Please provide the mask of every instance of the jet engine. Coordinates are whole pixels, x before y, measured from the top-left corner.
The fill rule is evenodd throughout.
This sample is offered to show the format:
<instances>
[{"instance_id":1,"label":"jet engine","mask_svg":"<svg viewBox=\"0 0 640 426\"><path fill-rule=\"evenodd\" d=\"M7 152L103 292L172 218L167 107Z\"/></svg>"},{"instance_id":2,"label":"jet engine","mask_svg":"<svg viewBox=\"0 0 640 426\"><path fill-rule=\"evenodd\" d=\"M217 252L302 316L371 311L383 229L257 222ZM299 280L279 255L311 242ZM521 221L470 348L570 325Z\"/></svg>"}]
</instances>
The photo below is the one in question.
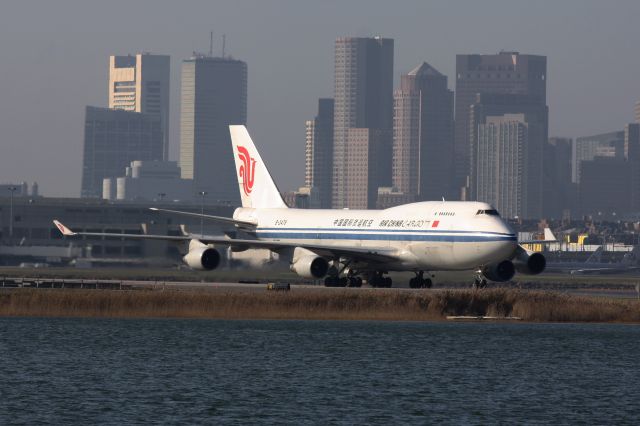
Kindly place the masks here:
<instances>
[{"instance_id":1,"label":"jet engine","mask_svg":"<svg viewBox=\"0 0 640 426\"><path fill-rule=\"evenodd\" d=\"M310 279L316 279L323 278L327 273L329 267L329 263L324 257L311 254L299 257L291 264L291 270L295 272L302 277Z\"/></svg>"},{"instance_id":2,"label":"jet engine","mask_svg":"<svg viewBox=\"0 0 640 426\"><path fill-rule=\"evenodd\" d=\"M515 274L515 267L513 263L509 260L505 260L498 263L485 266L482 270L483 276L492 281L503 282L511 280Z\"/></svg>"},{"instance_id":3,"label":"jet engine","mask_svg":"<svg viewBox=\"0 0 640 426\"><path fill-rule=\"evenodd\" d=\"M518 247L514 261L515 268L520 273L531 275L536 275L544 271L546 264L546 259L542 253L529 251L521 247Z\"/></svg>"},{"instance_id":4,"label":"jet engine","mask_svg":"<svg viewBox=\"0 0 640 426\"><path fill-rule=\"evenodd\" d=\"M192 248L183 258L183 261L190 267L197 270L213 270L219 266L221 258L221 254L217 249L203 245Z\"/></svg>"}]
</instances>

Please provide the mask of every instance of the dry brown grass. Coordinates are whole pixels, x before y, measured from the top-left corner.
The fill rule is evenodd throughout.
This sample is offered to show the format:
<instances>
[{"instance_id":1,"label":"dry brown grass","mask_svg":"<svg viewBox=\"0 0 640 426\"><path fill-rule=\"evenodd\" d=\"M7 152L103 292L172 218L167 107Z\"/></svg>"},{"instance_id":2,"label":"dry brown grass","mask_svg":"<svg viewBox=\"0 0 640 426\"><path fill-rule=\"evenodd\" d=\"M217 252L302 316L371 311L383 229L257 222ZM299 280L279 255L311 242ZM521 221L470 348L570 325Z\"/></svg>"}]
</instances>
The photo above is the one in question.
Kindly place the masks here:
<instances>
[{"instance_id":1,"label":"dry brown grass","mask_svg":"<svg viewBox=\"0 0 640 426\"><path fill-rule=\"evenodd\" d=\"M358 291L292 291L287 293L263 292L210 292L198 290L149 291L70 290L15 289L0 292L0 316L79 317L156 317L254 319L337 319L360 320L442 320L448 315L463 315L516 316L528 321L593 322L627 322L640 323L640 302L633 300L581 297L548 291L526 291L509 289L417 291L371 291L363 288Z\"/></svg>"}]
</instances>

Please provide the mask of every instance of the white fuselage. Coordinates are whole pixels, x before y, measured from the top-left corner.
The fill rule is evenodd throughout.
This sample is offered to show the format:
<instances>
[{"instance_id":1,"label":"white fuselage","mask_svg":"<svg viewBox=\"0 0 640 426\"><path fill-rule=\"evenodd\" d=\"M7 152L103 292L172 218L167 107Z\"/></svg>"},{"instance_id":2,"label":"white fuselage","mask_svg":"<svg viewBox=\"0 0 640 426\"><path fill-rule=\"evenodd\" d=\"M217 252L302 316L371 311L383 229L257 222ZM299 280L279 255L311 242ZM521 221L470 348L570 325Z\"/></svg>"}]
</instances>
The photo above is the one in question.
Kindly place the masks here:
<instances>
[{"instance_id":1,"label":"white fuselage","mask_svg":"<svg viewBox=\"0 0 640 426\"><path fill-rule=\"evenodd\" d=\"M389 270L468 270L495 263L512 258L518 244L516 234L498 215L480 212L495 211L489 204L478 202L439 202L432 201L408 204L383 210L324 210L267 208L263 209L239 208L234 212L234 219L257 223L255 235L260 240L287 242L293 244L311 244L355 247L390 250L398 260L384 266Z\"/></svg>"}]
</instances>

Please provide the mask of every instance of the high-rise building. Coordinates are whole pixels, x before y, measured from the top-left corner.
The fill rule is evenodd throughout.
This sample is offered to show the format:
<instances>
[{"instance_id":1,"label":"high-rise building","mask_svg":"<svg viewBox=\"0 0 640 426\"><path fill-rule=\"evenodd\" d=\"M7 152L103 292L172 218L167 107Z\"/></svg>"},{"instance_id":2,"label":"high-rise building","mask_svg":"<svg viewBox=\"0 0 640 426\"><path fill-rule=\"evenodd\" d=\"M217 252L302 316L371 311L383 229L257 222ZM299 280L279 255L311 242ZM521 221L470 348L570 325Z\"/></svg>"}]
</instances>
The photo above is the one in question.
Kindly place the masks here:
<instances>
[{"instance_id":1,"label":"high-rise building","mask_svg":"<svg viewBox=\"0 0 640 426\"><path fill-rule=\"evenodd\" d=\"M476 101L470 106L469 111L470 157L471 161L468 180L469 186L466 200L478 200L476 191L477 167L476 157L478 150L478 129L480 125L485 123L487 116L500 116L506 114L526 114L528 123L536 122L537 127L543 130L530 136L527 143L532 144L532 149L527 151L532 155L538 155L547 141L548 106L539 103L535 97L529 95L507 94L492 94L484 93L476 95ZM541 169L536 173L542 173Z\"/></svg>"},{"instance_id":2,"label":"high-rise building","mask_svg":"<svg viewBox=\"0 0 640 426\"><path fill-rule=\"evenodd\" d=\"M597 156L590 160L582 162L579 189L579 196L582 215L588 215L601 219L613 219L634 210L634 203L638 200L635 196L638 192L636 185L638 181L638 171L633 162L627 161L623 158L607 156Z\"/></svg>"},{"instance_id":3,"label":"high-rise building","mask_svg":"<svg viewBox=\"0 0 640 426\"><path fill-rule=\"evenodd\" d=\"M313 190L318 198L321 208L331 208L331 181L333 169L333 135L334 103L333 99L327 98L320 98L318 104L318 113L314 119L306 121L305 178L305 186Z\"/></svg>"},{"instance_id":4,"label":"high-rise building","mask_svg":"<svg viewBox=\"0 0 640 426\"><path fill-rule=\"evenodd\" d=\"M521 54L517 52L500 52L499 54L485 55L473 54L457 55L456 60L455 121L454 165L455 169L455 187L460 188L466 186L467 178L470 174L470 167L473 163L471 156L471 146L470 106L475 102L477 94L513 94L528 95L535 99L538 104L546 105L546 56Z\"/></svg>"},{"instance_id":5,"label":"high-rise building","mask_svg":"<svg viewBox=\"0 0 640 426\"><path fill-rule=\"evenodd\" d=\"M529 117L525 114L506 114L499 116L487 116L485 122L478 126L478 138L476 158L477 177L475 190L478 200L490 203L498 209L504 217L537 218L541 217L542 205L542 147L531 141L538 141L545 130L535 116Z\"/></svg>"},{"instance_id":6,"label":"high-rise building","mask_svg":"<svg viewBox=\"0 0 640 426\"><path fill-rule=\"evenodd\" d=\"M628 160L633 161L640 162L640 123L630 123L625 126L624 133L624 157Z\"/></svg>"},{"instance_id":7,"label":"high-rise building","mask_svg":"<svg viewBox=\"0 0 640 426\"><path fill-rule=\"evenodd\" d=\"M544 155L543 162L544 171L543 176L543 211L544 217L557 219L570 217L570 212L576 210L577 198L575 186L572 182L571 177L571 160L572 138L551 137L544 146L543 155Z\"/></svg>"},{"instance_id":8,"label":"high-rise building","mask_svg":"<svg viewBox=\"0 0 640 426\"><path fill-rule=\"evenodd\" d=\"M182 66L180 152L180 165L183 179L193 179L195 192L205 191L208 201L226 203L239 203L240 199L228 125L246 124L247 116L247 66L245 62L227 57L213 57L197 55L183 61Z\"/></svg>"},{"instance_id":9,"label":"high-rise building","mask_svg":"<svg viewBox=\"0 0 640 426\"><path fill-rule=\"evenodd\" d=\"M581 170L583 162L592 160L596 157L604 157L621 159L625 158L625 131L615 131L601 134L576 138L573 142L572 151L572 181L579 184L581 181Z\"/></svg>"},{"instance_id":10,"label":"high-rise building","mask_svg":"<svg viewBox=\"0 0 640 426\"><path fill-rule=\"evenodd\" d=\"M624 130L586 137L577 138L572 147L572 161L573 177L579 190L579 204L581 214L595 216L601 218L614 218L619 215L637 211L640 207L640 123L631 123L625 126Z\"/></svg>"},{"instance_id":11,"label":"high-rise building","mask_svg":"<svg viewBox=\"0 0 640 426\"><path fill-rule=\"evenodd\" d=\"M347 141L348 147L346 160L348 165L345 176L351 187L347 192L346 205L353 209L366 209L375 208L378 190L381 187L378 166L386 160L387 151L385 146L391 138L391 130L364 128L352 128L348 130Z\"/></svg>"},{"instance_id":12,"label":"high-rise building","mask_svg":"<svg viewBox=\"0 0 640 426\"><path fill-rule=\"evenodd\" d=\"M137 160L144 161L163 160L163 133L160 119L157 115L87 106L85 114L84 146L81 197L102 197L103 189L103 179L122 175L131 162Z\"/></svg>"},{"instance_id":13,"label":"high-rise building","mask_svg":"<svg viewBox=\"0 0 640 426\"><path fill-rule=\"evenodd\" d=\"M170 60L169 55L142 54L119 56L110 56L108 100L108 106L112 109L120 109L132 112L139 112L159 117L163 134L163 160L168 161L169 148Z\"/></svg>"},{"instance_id":14,"label":"high-rise building","mask_svg":"<svg viewBox=\"0 0 640 426\"><path fill-rule=\"evenodd\" d=\"M393 56L394 44L393 40L379 37L369 38L341 37L335 41L334 131L333 169L332 184L332 204L334 208L354 207L347 200L361 198L358 192L363 191L354 182L349 180L349 176L356 176L348 170L354 166L348 161L357 157L350 149L349 140L350 129L371 129L376 136L371 140L379 144L379 162L375 166L369 179L373 186L388 186L391 182L391 139L393 99ZM352 141L362 141L363 130ZM360 153L362 146L353 147ZM375 207L375 200L369 207ZM378 137L389 138L383 141Z\"/></svg>"},{"instance_id":15,"label":"high-rise building","mask_svg":"<svg viewBox=\"0 0 640 426\"><path fill-rule=\"evenodd\" d=\"M394 108L392 181L394 190L407 194L413 194L417 200L435 200L443 197L450 198L453 152L453 92L447 88L447 77L425 62L401 77L400 88L394 92Z\"/></svg>"}]
</instances>

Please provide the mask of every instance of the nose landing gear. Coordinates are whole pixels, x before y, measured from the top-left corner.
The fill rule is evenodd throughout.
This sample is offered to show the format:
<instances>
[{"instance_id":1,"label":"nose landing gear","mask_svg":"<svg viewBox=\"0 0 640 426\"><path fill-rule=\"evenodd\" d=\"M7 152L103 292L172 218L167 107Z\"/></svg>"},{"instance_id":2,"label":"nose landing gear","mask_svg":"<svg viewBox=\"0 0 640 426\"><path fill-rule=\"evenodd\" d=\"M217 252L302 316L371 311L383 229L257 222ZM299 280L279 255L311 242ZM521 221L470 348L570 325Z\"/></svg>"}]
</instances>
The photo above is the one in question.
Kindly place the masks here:
<instances>
[{"instance_id":1,"label":"nose landing gear","mask_svg":"<svg viewBox=\"0 0 640 426\"><path fill-rule=\"evenodd\" d=\"M487 287L487 281L482 274L481 271L477 271L476 276L472 285L473 290L474 289L483 289Z\"/></svg>"}]
</instances>

